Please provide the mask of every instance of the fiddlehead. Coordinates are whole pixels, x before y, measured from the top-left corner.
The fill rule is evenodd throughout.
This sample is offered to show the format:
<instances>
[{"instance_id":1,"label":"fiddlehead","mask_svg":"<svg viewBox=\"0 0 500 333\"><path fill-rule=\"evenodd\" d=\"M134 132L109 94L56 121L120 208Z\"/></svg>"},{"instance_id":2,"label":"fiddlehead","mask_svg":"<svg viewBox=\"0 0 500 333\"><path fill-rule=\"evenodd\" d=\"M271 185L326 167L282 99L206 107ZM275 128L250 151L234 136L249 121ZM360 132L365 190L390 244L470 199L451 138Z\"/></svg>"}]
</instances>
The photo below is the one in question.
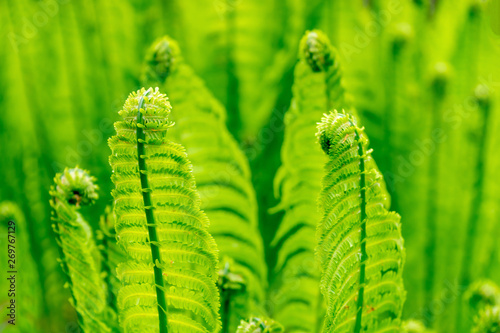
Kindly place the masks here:
<instances>
[{"instance_id":1,"label":"fiddlehead","mask_svg":"<svg viewBox=\"0 0 500 333\"><path fill-rule=\"evenodd\" d=\"M326 115L318 126L317 136L323 150L328 157L325 170L319 204L323 217L317 229L317 254L322 270L321 282L320 286L327 303L327 312L323 332L337 332L386 331L399 332L401 323L401 312L405 297L402 279L404 253L399 214L387 211L388 200L380 175L367 148L368 141L362 129L357 127L352 116L334 111Z\"/></svg>"},{"instance_id":2,"label":"fiddlehead","mask_svg":"<svg viewBox=\"0 0 500 333\"><path fill-rule=\"evenodd\" d=\"M81 329L85 332L112 332L111 328L106 321L112 313L107 306L107 302L104 284L96 261L97 249L91 228L79 212L80 206L93 204L98 197L97 192L98 188L95 184L95 178L91 177L88 172L77 167L70 169L65 169L63 173L56 175L50 193L52 197L51 204L53 211L53 226L60 249L62 267L67 276L69 286L72 296L72 302L77 312Z\"/></svg>"},{"instance_id":3,"label":"fiddlehead","mask_svg":"<svg viewBox=\"0 0 500 333\"><path fill-rule=\"evenodd\" d=\"M166 36L156 41L147 52L143 77L152 84L160 84L167 93L175 108L170 117L176 124L169 132L172 137L184 146L194 166L193 171L201 198L201 207L211 221L209 229L216 242L220 252L220 258L224 269L229 261L228 272L242 277L245 292L230 290L220 284L222 303L221 314L223 322L229 323L229 327L222 327L226 331L234 331L241 319L254 315L260 315L266 285L267 273L264 257L262 239L258 229L257 206L248 163L243 153L225 125L226 111L208 90L200 79L184 61L175 42ZM174 64L169 70L169 74L163 82L155 81L159 76L154 74L156 66L149 66L153 55L164 60L164 64ZM173 49L167 55L157 56L168 48Z\"/></svg>"},{"instance_id":4,"label":"fiddlehead","mask_svg":"<svg viewBox=\"0 0 500 333\"><path fill-rule=\"evenodd\" d=\"M121 326L128 332L216 332L220 330L219 310L219 297L216 287L218 255L215 242L208 232L209 222L206 215L200 208L200 199L192 171L192 166L183 147L169 140L166 133L172 126L169 117L171 107L167 97L156 90L142 89L131 94L120 113L124 120L115 123L117 134L108 140L111 150L110 163L113 170L112 180L116 186L112 193L115 199L116 229L118 242L126 252L127 261L119 265L117 271L122 284L118 297L118 307L121 313ZM165 320L167 326L161 326Z\"/></svg>"},{"instance_id":5,"label":"fiddlehead","mask_svg":"<svg viewBox=\"0 0 500 333\"><path fill-rule=\"evenodd\" d=\"M317 195L320 191L323 166L327 160L316 142L315 132L318 119L333 106L344 107L344 91L342 86L339 60L327 37L320 31L307 31L300 43L299 52L299 61L295 68L292 104L286 115L285 122L286 126L281 156L282 164L276 176L274 185L276 194L280 193L281 201L277 208L286 211L274 239L273 244L278 253L277 263L274 270L278 277L275 284L279 301L276 305L273 315L290 332L316 332L324 314L324 308L319 288L319 269L314 258L315 238L315 229L320 216L317 212Z\"/></svg>"}]
</instances>

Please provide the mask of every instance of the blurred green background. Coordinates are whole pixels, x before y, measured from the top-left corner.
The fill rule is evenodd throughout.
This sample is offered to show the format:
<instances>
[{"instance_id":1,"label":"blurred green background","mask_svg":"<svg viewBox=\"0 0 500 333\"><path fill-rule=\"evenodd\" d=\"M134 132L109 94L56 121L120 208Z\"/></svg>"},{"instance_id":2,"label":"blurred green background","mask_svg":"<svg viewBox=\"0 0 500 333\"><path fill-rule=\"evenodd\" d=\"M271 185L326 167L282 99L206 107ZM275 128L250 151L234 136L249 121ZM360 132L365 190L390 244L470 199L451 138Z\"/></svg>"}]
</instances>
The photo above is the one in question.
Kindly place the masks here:
<instances>
[{"instance_id":1,"label":"blurred green background","mask_svg":"<svg viewBox=\"0 0 500 333\"><path fill-rule=\"evenodd\" d=\"M267 249L266 256L271 268L276 256L269 244L280 221L280 214L269 215L267 210L277 204L272 192L272 180L280 162L279 154L283 133L283 117L290 103L293 72L299 39L307 29L319 28L326 32L339 53L346 87L370 138L375 157L387 181L393 202L392 209L401 214L407 254L405 270L406 303L405 318L417 318L444 332L452 332L463 290L477 278L490 278L500 284L500 220L499 134L500 74L500 1L460 0L190 0L0 0L0 31L4 42L0 50L0 109L1 175L0 199L17 201L25 215L32 253L46 298L43 310L55 333L67 330L74 318L56 259L57 253L51 230L48 190L54 175L67 166L81 165L98 178L101 199L89 212L96 224L106 205L111 203L107 139L114 131L112 124L118 117L117 112L130 92L139 88L142 62L147 48L156 38L166 34L177 40L187 61L228 110L228 128L239 141L250 161L260 206L260 223ZM463 262L471 262L463 279ZM429 232L430 223L436 226L435 232ZM437 245L430 251L428 242L433 242Z\"/></svg>"}]
</instances>

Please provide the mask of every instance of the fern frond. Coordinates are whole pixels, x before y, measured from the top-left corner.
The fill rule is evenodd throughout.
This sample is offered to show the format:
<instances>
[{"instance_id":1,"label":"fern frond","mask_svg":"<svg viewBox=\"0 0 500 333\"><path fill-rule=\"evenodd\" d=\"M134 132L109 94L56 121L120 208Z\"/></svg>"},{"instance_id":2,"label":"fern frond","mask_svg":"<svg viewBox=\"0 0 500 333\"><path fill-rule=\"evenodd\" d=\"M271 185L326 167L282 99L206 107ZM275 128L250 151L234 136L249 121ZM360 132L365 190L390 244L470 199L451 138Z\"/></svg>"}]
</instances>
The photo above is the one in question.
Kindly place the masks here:
<instances>
[{"instance_id":1,"label":"fern frond","mask_svg":"<svg viewBox=\"0 0 500 333\"><path fill-rule=\"evenodd\" d=\"M381 182L382 177L378 171L367 147L368 141L362 129L357 127L352 116L334 111L325 116L319 124L317 136L323 150L328 155L319 203L323 217L317 229L317 255L322 268L321 289L327 303L327 312L323 332L399 332L401 324L401 313L405 297L402 279L402 271L404 260L404 252L399 215L387 210L387 198Z\"/></svg>"},{"instance_id":2,"label":"fern frond","mask_svg":"<svg viewBox=\"0 0 500 333\"><path fill-rule=\"evenodd\" d=\"M120 113L124 120L115 123L117 134L108 140L111 150L110 163L113 170L112 180L116 186L113 191L117 238L127 255L127 261L118 265L117 272L122 284L118 297L118 307L121 313L121 324L124 330L130 332L218 332L220 328L219 310L219 296L216 288L218 253L214 240L208 232L209 220L200 207L200 198L197 191L191 164L183 147L169 140L167 133L172 126L169 117L171 107L167 97L156 90L142 89L131 94Z\"/></svg>"},{"instance_id":3,"label":"fern frond","mask_svg":"<svg viewBox=\"0 0 500 333\"><path fill-rule=\"evenodd\" d=\"M61 257L61 265L67 276L70 290L73 298L72 302L77 312L81 329L85 332L111 332L112 328L106 321L114 315L107 304L105 288L96 259L97 248L90 225L85 220L79 211L80 206L93 204L98 197L97 192L98 188L95 184L95 178L91 177L88 172L77 167L72 169L65 169L63 173L56 175L50 193L52 197L51 204L53 212L54 229L60 249Z\"/></svg>"},{"instance_id":4,"label":"fern frond","mask_svg":"<svg viewBox=\"0 0 500 333\"><path fill-rule=\"evenodd\" d=\"M322 300L319 288L319 271L314 258L316 224L320 217L317 211L317 195L320 191L323 166L327 160L316 142L315 132L318 119L332 107L343 108L345 104L339 62L336 51L330 44L329 40L320 30L307 31L300 43L299 52L300 57L295 69L292 105L285 117L286 126L281 156L282 164L275 179L274 185L276 194L281 194L281 201L277 208L285 210L285 214L278 229L273 242L278 252L277 262L274 269L279 277L277 281L277 292L279 296L273 315L290 332L317 332L317 326L324 313Z\"/></svg>"},{"instance_id":5,"label":"fern frond","mask_svg":"<svg viewBox=\"0 0 500 333\"><path fill-rule=\"evenodd\" d=\"M226 117L226 110L212 95L201 80L184 61L176 43L167 36L156 41L148 52L143 76L145 81L163 86L175 108L170 118L177 124L170 130L170 134L185 147L193 166L193 171L201 198L201 206L210 220L209 230L216 242L219 249L221 261L225 256L231 260L230 271L236 274L240 274L245 282L245 293L225 291L231 293L230 300L226 294L221 295L229 309L221 308L223 322L229 323L225 330L233 332L241 319L260 314L267 280L267 268L264 261L262 238L258 230L257 207L254 190L252 185L248 161L225 125Z\"/></svg>"},{"instance_id":6,"label":"fern frond","mask_svg":"<svg viewBox=\"0 0 500 333\"><path fill-rule=\"evenodd\" d=\"M31 253L30 241L26 221L22 212L14 202L6 201L0 202L0 232L1 238L0 243L4 252L0 257L0 266L4 270L3 277L0 282L0 286L4 291L0 297L1 310L0 331L4 330L15 333L30 332L41 332L42 306L42 293L37 269ZM12 281L10 278L12 273L15 277ZM11 317L11 309L13 305L13 315ZM12 282L16 287L11 288ZM11 300L16 302L12 305Z\"/></svg>"}]
</instances>

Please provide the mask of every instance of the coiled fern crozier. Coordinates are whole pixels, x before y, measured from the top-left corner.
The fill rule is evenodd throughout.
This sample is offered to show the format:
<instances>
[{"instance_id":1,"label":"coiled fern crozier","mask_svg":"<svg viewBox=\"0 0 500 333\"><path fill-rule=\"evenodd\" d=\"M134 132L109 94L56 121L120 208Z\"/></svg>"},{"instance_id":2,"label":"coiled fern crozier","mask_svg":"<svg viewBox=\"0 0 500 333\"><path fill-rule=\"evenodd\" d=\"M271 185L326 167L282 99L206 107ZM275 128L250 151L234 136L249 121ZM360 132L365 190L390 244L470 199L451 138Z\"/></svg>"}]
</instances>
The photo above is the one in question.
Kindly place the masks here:
<instances>
[{"instance_id":1,"label":"coiled fern crozier","mask_svg":"<svg viewBox=\"0 0 500 333\"><path fill-rule=\"evenodd\" d=\"M98 187L94 184L95 179L89 175L87 171L77 168L72 169L65 169L63 173L56 175L50 193L52 197L51 204L53 209L52 218L54 222L53 226L60 249L62 267L67 276L68 282L72 297L72 302L77 312L80 328L85 332L111 332L112 328L107 324L107 320L113 315L108 307L104 283L100 274L97 259L99 255L91 228L79 211L81 206L93 204L98 197L97 191Z\"/></svg>"},{"instance_id":2,"label":"coiled fern crozier","mask_svg":"<svg viewBox=\"0 0 500 333\"><path fill-rule=\"evenodd\" d=\"M252 315L261 315L267 278L267 269L264 258L262 238L258 228L256 200L247 159L226 127L226 110L213 96L202 81L184 61L176 42L166 36L156 41L149 50L146 56L143 79L147 84L160 85L168 95L174 107L174 111L169 118L177 124L169 130L169 134L185 147L193 166L193 171L201 198L201 207L206 213L211 222L209 230L216 242L220 252L220 259L222 268L219 286L221 290L222 306L221 313L224 332L234 332L240 321ZM241 276L241 281L236 284L225 280Z\"/></svg>"},{"instance_id":3,"label":"coiled fern crozier","mask_svg":"<svg viewBox=\"0 0 500 333\"><path fill-rule=\"evenodd\" d=\"M112 151L110 162L113 171L112 180L115 185L113 192L118 243L125 249L127 261L119 265L118 271L122 284L118 297L121 325L126 332L218 332L220 328L219 310L219 296L216 288L218 253L214 240L208 232L209 220L200 207L200 199L193 176L191 164L183 147L169 140L167 133L173 124L168 120L171 109L170 103L165 95L156 90L144 88L129 95L120 113L124 120L115 123L116 135L110 138L109 145Z\"/></svg>"},{"instance_id":4,"label":"coiled fern crozier","mask_svg":"<svg viewBox=\"0 0 500 333\"><path fill-rule=\"evenodd\" d=\"M316 332L321 322L324 309L319 287L320 272L314 257L314 250L316 246L315 232L320 216L317 211L317 196L321 189L322 173L326 158L316 142L315 132L318 119L331 108L343 108L345 104L344 91L341 80L341 73L338 58L326 35L319 31L307 31L300 42L299 53L299 61L295 67L292 104L285 118L286 127L281 155L282 164L276 176L274 185L276 194L281 193L281 201L277 209L283 209L285 214L273 242L278 252L278 258L275 272L279 277L277 283L278 301L275 307L274 318L284 325L288 332Z\"/></svg>"},{"instance_id":5,"label":"coiled fern crozier","mask_svg":"<svg viewBox=\"0 0 500 333\"><path fill-rule=\"evenodd\" d=\"M379 173L368 149L368 140L362 129L358 128L352 116L334 111L326 115L318 126L317 136L323 150L328 155L319 203L323 217L318 226L317 235L318 242L317 253L322 270L321 289L327 303L327 313L324 324L323 332L348 333L371 332L400 332L402 307L405 299L402 277L402 271L404 260L404 249L399 215L388 211L389 201Z\"/></svg>"}]
</instances>

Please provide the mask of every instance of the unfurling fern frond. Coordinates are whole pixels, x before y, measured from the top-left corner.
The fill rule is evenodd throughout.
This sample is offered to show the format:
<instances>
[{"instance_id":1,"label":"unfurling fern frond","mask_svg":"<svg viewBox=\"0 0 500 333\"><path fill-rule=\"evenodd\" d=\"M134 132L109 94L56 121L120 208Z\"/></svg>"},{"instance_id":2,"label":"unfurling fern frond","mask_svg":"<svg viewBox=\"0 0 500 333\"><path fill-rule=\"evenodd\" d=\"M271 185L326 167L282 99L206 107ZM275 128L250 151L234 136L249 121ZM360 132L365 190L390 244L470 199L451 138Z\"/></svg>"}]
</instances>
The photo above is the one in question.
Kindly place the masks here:
<instances>
[{"instance_id":1,"label":"unfurling fern frond","mask_svg":"<svg viewBox=\"0 0 500 333\"><path fill-rule=\"evenodd\" d=\"M344 113L332 112L324 117L318 127L317 136L323 150L328 156L319 204L323 217L317 229L317 255L322 269L321 289L327 303L327 312L323 332L349 333L370 332L400 332L401 314L405 296L402 278L402 271L404 260L404 251L399 214L387 211L388 201L381 176L368 149L368 140L363 130L357 127L353 117Z\"/></svg>"},{"instance_id":2,"label":"unfurling fern frond","mask_svg":"<svg viewBox=\"0 0 500 333\"><path fill-rule=\"evenodd\" d=\"M113 312L108 308L104 283L100 274L97 261L98 252L91 228L79 211L81 206L93 204L98 197L95 179L88 174L88 172L78 168L65 169L63 173L55 176L53 185L50 192L52 198L51 202L54 225L53 226L60 249L61 259L61 265L68 278L68 284L73 298L72 302L77 312L80 326L84 332L111 332L112 328L108 325L107 320L113 316Z\"/></svg>"},{"instance_id":3,"label":"unfurling fern frond","mask_svg":"<svg viewBox=\"0 0 500 333\"><path fill-rule=\"evenodd\" d=\"M252 185L248 161L225 125L226 111L207 89L201 80L183 60L177 44L168 37L163 37L153 44L146 57L146 65L144 71L144 80L152 84L160 84L166 91L174 107L171 118L176 124L168 133L184 146L193 164L193 171L201 198L201 207L206 213L211 222L209 230L216 242L220 252L220 260L226 270L242 277L244 290L237 291L224 288L220 285L222 302L221 313L225 331L234 331L240 320L253 315L260 315L262 311L258 307L262 306L267 278L267 271L264 259L262 239L258 229L257 208L254 190Z\"/></svg>"},{"instance_id":4,"label":"unfurling fern frond","mask_svg":"<svg viewBox=\"0 0 500 333\"><path fill-rule=\"evenodd\" d=\"M237 329L236 333L281 333L285 332L284 327L279 323L271 319L251 317L248 321L242 320L239 325Z\"/></svg>"},{"instance_id":5,"label":"unfurling fern frond","mask_svg":"<svg viewBox=\"0 0 500 333\"><path fill-rule=\"evenodd\" d=\"M320 219L317 209L317 195L321 189L321 181L323 168L326 158L317 144L315 134L318 119L332 107L344 108L344 95L338 58L327 37L320 31L310 31L305 34L300 43L300 58L295 68L292 105L285 118L286 127L281 155L282 164L275 179L275 192L281 192L281 204L276 208L285 210L284 217L279 227L273 243L278 252L278 258L275 271L278 276L277 283L278 300L273 316L286 327L288 332L317 332L319 323L324 315L323 305L319 288L320 272L314 257L316 224Z\"/></svg>"},{"instance_id":6,"label":"unfurling fern frond","mask_svg":"<svg viewBox=\"0 0 500 333\"><path fill-rule=\"evenodd\" d=\"M8 201L0 202L0 243L2 251L0 258L0 266L3 270L0 285L3 291L0 295L1 310L0 331L6 330L13 333L32 332L41 332L42 296L40 282L35 263L31 254L29 235L24 215L16 204ZM14 280L10 277L14 274Z\"/></svg>"},{"instance_id":7,"label":"unfurling fern frond","mask_svg":"<svg viewBox=\"0 0 500 333\"><path fill-rule=\"evenodd\" d=\"M110 163L113 170L112 180L116 186L113 191L118 243L125 249L127 261L119 265L117 271L122 284L118 297L118 305L123 329L127 332L218 332L220 328L219 310L219 295L216 287L218 256L216 244L208 232L209 220L200 207L200 199L192 171L192 166L183 147L169 140L167 133L172 124L169 120L171 107L166 95L150 88L132 93L119 113L124 119L115 123L117 134L108 141L111 149Z\"/></svg>"}]
</instances>

